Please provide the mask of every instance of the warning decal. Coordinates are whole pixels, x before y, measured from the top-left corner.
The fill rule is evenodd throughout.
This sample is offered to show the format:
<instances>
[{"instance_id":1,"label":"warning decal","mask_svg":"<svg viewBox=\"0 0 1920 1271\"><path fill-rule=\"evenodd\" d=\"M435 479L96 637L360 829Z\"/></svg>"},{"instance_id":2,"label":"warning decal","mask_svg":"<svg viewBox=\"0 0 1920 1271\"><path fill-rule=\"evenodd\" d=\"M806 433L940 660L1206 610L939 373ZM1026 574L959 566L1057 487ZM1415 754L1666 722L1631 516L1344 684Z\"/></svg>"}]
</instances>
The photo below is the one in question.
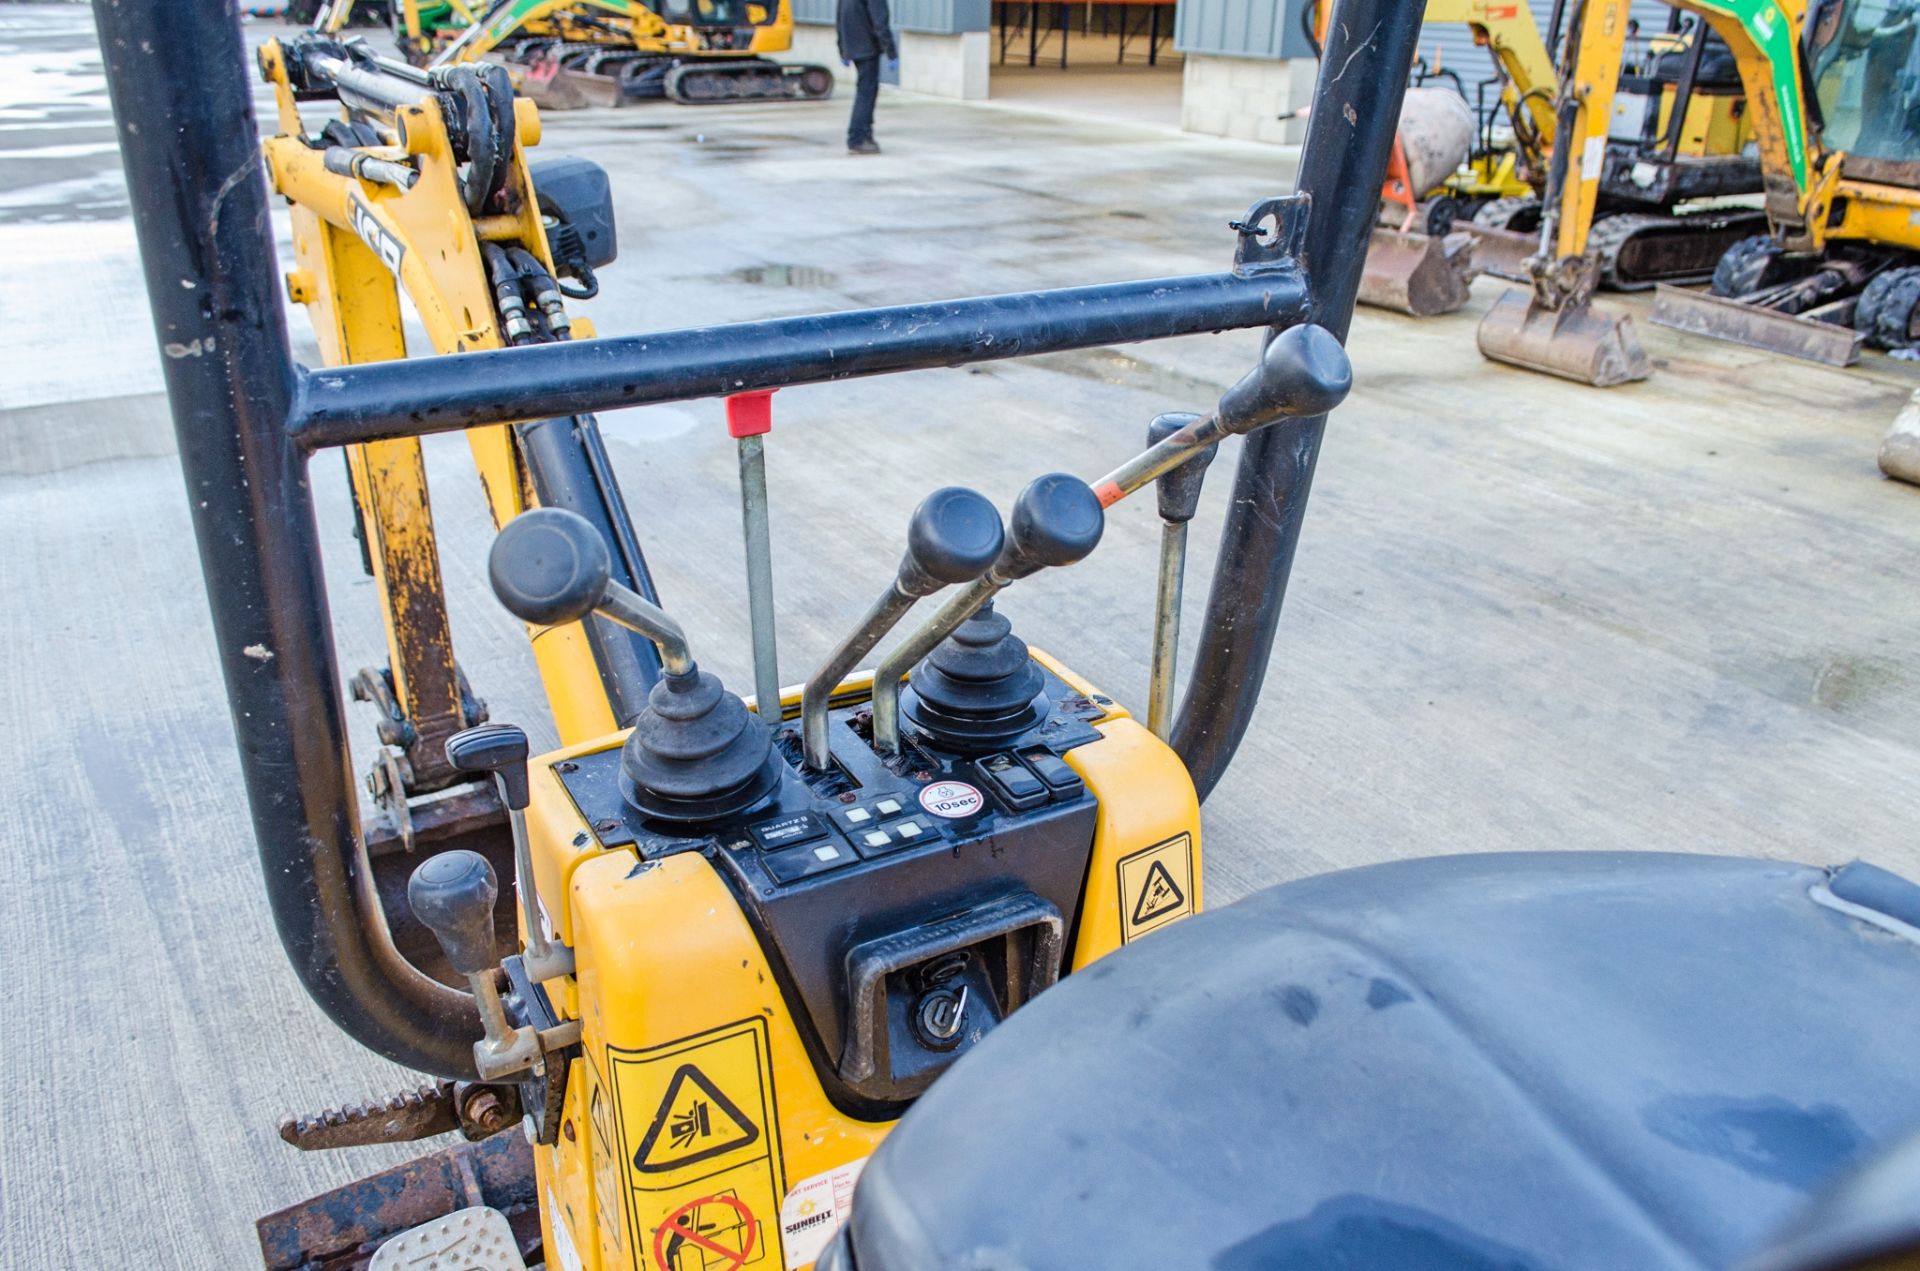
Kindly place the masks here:
<instances>
[{"instance_id":1,"label":"warning decal","mask_svg":"<svg viewBox=\"0 0 1920 1271\"><path fill-rule=\"evenodd\" d=\"M1194 912L1192 838L1184 833L1122 859L1118 864L1118 887L1121 910L1121 934L1122 944Z\"/></svg>"},{"instance_id":2,"label":"warning decal","mask_svg":"<svg viewBox=\"0 0 1920 1271\"><path fill-rule=\"evenodd\" d=\"M731 1271L748 1266L776 1271L784 1265L777 1223L785 1184L775 1108L768 1033L765 1021L755 1017L640 1052L611 1047L607 1050L617 1143L613 1159L624 1174L624 1195L635 1271Z\"/></svg>"},{"instance_id":3,"label":"warning decal","mask_svg":"<svg viewBox=\"0 0 1920 1271\"><path fill-rule=\"evenodd\" d=\"M760 1260L761 1246L760 1223L732 1191L696 1199L676 1209L660 1223L653 1240L655 1258L660 1267L683 1271L734 1271Z\"/></svg>"},{"instance_id":4,"label":"warning decal","mask_svg":"<svg viewBox=\"0 0 1920 1271\"><path fill-rule=\"evenodd\" d=\"M674 1073L646 1135L633 1158L634 1167L644 1173L658 1173L676 1169L753 1144L759 1129L693 1064L682 1064Z\"/></svg>"},{"instance_id":5,"label":"warning decal","mask_svg":"<svg viewBox=\"0 0 1920 1271\"><path fill-rule=\"evenodd\" d=\"M1185 904L1184 894L1175 882L1163 862L1156 860L1151 864L1146 881L1135 904L1130 921L1134 926L1142 926L1161 917L1172 915L1182 910Z\"/></svg>"}]
</instances>

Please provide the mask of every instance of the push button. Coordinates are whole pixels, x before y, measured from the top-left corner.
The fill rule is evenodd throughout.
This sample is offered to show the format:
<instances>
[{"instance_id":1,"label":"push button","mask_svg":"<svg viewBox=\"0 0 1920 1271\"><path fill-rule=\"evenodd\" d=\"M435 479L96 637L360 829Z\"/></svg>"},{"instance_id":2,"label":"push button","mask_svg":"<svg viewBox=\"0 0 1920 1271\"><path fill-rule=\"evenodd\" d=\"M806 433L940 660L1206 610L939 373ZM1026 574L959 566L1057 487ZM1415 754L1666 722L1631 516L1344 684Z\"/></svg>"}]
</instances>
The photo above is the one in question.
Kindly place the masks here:
<instances>
[{"instance_id":1,"label":"push button","mask_svg":"<svg viewBox=\"0 0 1920 1271\"><path fill-rule=\"evenodd\" d=\"M903 811L903 805L896 799L889 797L877 801L873 806L874 812L883 818L897 815Z\"/></svg>"},{"instance_id":2,"label":"push button","mask_svg":"<svg viewBox=\"0 0 1920 1271\"><path fill-rule=\"evenodd\" d=\"M1050 751L1040 748L1028 748L1019 752L1019 756L1047 787L1055 801L1064 801L1079 797L1085 790L1084 781L1064 760Z\"/></svg>"},{"instance_id":3,"label":"push button","mask_svg":"<svg viewBox=\"0 0 1920 1271\"><path fill-rule=\"evenodd\" d=\"M803 812L759 823L749 827L749 833L764 850L772 851L811 841L827 834L826 826L813 814Z\"/></svg>"},{"instance_id":4,"label":"push button","mask_svg":"<svg viewBox=\"0 0 1920 1271\"><path fill-rule=\"evenodd\" d=\"M778 881L784 884L854 864L858 858L854 852L836 840L826 840L764 854L762 859L768 871Z\"/></svg>"},{"instance_id":5,"label":"push button","mask_svg":"<svg viewBox=\"0 0 1920 1271\"><path fill-rule=\"evenodd\" d=\"M898 839L909 842L916 841L929 835L930 831L928 826L917 818L910 818L891 824L888 828Z\"/></svg>"},{"instance_id":6,"label":"push button","mask_svg":"<svg viewBox=\"0 0 1920 1271\"><path fill-rule=\"evenodd\" d=\"M1048 787L1013 755L1001 753L976 761L976 767L985 781L1003 803L1012 810L1025 810L1047 802L1049 795Z\"/></svg>"}]
</instances>

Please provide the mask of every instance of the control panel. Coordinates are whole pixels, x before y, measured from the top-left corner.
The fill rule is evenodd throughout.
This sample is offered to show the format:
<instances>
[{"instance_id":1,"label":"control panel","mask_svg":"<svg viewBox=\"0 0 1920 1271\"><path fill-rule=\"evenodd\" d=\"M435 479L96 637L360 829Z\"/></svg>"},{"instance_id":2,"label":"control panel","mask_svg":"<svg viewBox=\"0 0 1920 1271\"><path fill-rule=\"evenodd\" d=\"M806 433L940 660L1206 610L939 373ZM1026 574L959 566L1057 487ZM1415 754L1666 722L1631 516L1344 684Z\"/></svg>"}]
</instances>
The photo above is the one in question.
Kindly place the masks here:
<instances>
[{"instance_id":1,"label":"control panel","mask_svg":"<svg viewBox=\"0 0 1920 1271\"><path fill-rule=\"evenodd\" d=\"M957 750L909 725L899 755L882 756L872 746L872 708L860 701L828 712L832 767L807 768L796 723L784 723L772 737L782 770L777 785L759 803L721 820L692 827L649 819L622 794L622 751L604 751L558 762L554 769L599 847L630 847L643 865L685 852L706 852L733 890L784 983L823 1083L849 1105L866 1108L909 1100L1014 1009L1058 978L1085 883L1098 803L1064 756L1101 736L1092 726L1107 710L1032 660L1010 632L1020 676L1035 683L1032 725L981 754Z\"/></svg>"}]
</instances>

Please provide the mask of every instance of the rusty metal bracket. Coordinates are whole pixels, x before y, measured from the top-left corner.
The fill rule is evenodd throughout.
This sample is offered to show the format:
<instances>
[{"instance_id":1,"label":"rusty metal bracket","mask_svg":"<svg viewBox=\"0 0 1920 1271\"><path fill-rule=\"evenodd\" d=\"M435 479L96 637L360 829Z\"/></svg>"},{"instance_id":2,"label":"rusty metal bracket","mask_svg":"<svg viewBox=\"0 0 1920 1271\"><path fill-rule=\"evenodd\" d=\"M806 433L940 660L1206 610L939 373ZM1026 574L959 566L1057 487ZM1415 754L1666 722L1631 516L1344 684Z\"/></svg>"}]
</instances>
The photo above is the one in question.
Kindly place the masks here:
<instances>
[{"instance_id":1,"label":"rusty metal bracket","mask_svg":"<svg viewBox=\"0 0 1920 1271\"><path fill-rule=\"evenodd\" d=\"M459 1209L486 1205L507 1216L523 1258L532 1266L544 1260L532 1152L525 1135L508 1132L479 1143L460 1144L364 1178L262 1218L256 1225L265 1271L364 1271L380 1244L388 1238Z\"/></svg>"}]
</instances>

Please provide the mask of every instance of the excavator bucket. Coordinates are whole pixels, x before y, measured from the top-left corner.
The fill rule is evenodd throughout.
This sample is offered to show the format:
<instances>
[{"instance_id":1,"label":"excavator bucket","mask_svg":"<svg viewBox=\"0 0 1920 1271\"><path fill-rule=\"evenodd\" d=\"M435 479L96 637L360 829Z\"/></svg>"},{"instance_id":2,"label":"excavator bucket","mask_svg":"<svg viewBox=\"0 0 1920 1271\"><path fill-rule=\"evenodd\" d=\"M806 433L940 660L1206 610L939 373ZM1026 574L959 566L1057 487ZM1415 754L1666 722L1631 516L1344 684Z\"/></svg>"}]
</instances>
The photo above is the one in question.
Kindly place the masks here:
<instances>
[{"instance_id":1,"label":"excavator bucket","mask_svg":"<svg viewBox=\"0 0 1920 1271\"><path fill-rule=\"evenodd\" d=\"M1531 291L1513 290L1500 297L1478 328L1478 344L1483 356L1602 388L1647 378L1651 367L1629 316L1603 313L1585 304L1565 306L1557 311L1534 305Z\"/></svg>"},{"instance_id":2,"label":"excavator bucket","mask_svg":"<svg viewBox=\"0 0 1920 1271\"><path fill-rule=\"evenodd\" d=\"M1463 234L1449 234L1443 237L1380 227L1373 231L1358 296L1360 303L1423 317L1452 312L1465 305L1473 272L1473 240Z\"/></svg>"},{"instance_id":3,"label":"excavator bucket","mask_svg":"<svg viewBox=\"0 0 1920 1271\"><path fill-rule=\"evenodd\" d=\"M563 68L557 58L547 58L531 63L517 86L520 93L531 100L543 111L560 111L596 107L615 107L625 104L620 82L612 78Z\"/></svg>"}]
</instances>

